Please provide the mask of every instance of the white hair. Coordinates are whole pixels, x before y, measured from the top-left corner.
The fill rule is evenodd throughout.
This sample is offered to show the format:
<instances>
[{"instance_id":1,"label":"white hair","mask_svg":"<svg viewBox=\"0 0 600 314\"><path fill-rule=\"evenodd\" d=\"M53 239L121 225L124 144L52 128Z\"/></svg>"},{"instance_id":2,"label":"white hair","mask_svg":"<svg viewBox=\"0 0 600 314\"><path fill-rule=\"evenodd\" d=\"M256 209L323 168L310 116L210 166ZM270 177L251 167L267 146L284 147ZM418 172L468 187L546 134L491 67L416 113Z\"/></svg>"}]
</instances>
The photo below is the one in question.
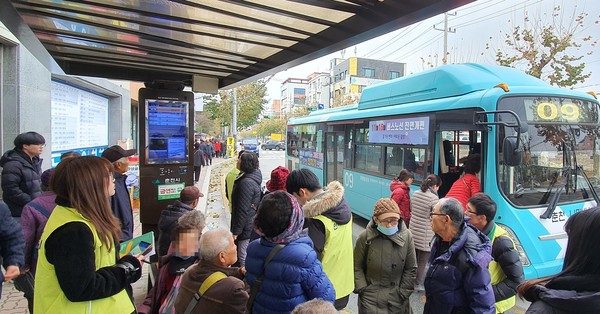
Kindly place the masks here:
<instances>
[{"instance_id":1,"label":"white hair","mask_svg":"<svg viewBox=\"0 0 600 314\"><path fill-rule=\"evenodd\" d=\"M218 229L210 230L202 234L200 241L200 255L202 260L211 261L215 259L221 252L225 252L228 248L230 244L230 241L233 241L232 234L228 229L220 228Z\"/></svg>"},{"instance_id":2,"label":"white hair","mask_svg":"<svg viewBox=\"0 0 600 314\"><path fill-rule=\"evenodd\" d=\"M127 163L128 161L128 157L121 157L121 158L117 160L114 162L113 163L113 164L117 162L123 163Z\"/></svg>"}]
</instances>

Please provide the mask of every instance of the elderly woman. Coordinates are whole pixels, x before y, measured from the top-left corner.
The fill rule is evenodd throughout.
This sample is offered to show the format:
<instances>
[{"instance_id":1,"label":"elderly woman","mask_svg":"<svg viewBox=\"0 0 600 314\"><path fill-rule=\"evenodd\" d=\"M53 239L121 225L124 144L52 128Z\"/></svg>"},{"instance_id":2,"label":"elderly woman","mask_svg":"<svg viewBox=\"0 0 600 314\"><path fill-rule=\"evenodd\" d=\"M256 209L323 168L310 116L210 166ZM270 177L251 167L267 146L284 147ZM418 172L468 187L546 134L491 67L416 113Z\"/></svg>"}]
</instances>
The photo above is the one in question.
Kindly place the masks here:
<instances>
[{"instance_id":1,"label":"elderly woman","mask_svg":"<svg viewBox=\"0 0 600 314\"><path fill-rule=\"evenodd\" d=\"M360 313L411 313L409 298L413 291L416 277L417 266L413 238L411 233L400 218L400 211L396 202L390 198L382 198L375 204L373 217L365 229L358 237L354 251L354 264L355 290L359 295L358 305Z\"/></svg>"},{"instance_id":2,"label":"elderly woman","mask_svg":"<svg viewBox=\"0 0 600 314\"><path fill-rule=\"evenodd\" d=\"M253 241L248 247L246 279L251 288L249 313L290 313L297 305L315 298L320 298L330 302L335 301L335 291L330 281L322 269L322 264L318 259L306 230L302 230L304 223L304 216L299 204L295 197L285 191L275 191L265 196L260 204L255 221L255 228L261 238ZM262 281L262 287L260 285L257 281ZM253 293L255 296L253 303Z\"/></svg>"},{"instance_id":3,"label":"elderly woman","mask_svg":"<svg viewBox=\"0 0 600 314\"><path fill-rule=\"evenodd\" d=\"M425 268L430 256L431 246L430 244L433 238L434 234L431 227L430 214L439 199L437 192L442 183L440 177L434 174L430 174L422 183L420 189L414 192L411 203L412 221L409 230L413 233L418 264L416 290L419 291L424 291L424 282Z\"/></svg>"},{"instance_id":4,"label":"elderly woman","mask_svg":"<svg viewBox=\"0 0 600 314\"><path fill-rule=\"evenodd\" d=\"M262 196L261 186L262 180L262 175L259 166L258 156L254 152L244 151L238 159L236 166L240 173L235 180L230 200L232 205L231 222L230 230L236 242L238 253L238 261L240 266L245 266L246 251L251 238L255 239L252 234L253 228L253 221L257 208Z\"/></svg>"}]
</instances>

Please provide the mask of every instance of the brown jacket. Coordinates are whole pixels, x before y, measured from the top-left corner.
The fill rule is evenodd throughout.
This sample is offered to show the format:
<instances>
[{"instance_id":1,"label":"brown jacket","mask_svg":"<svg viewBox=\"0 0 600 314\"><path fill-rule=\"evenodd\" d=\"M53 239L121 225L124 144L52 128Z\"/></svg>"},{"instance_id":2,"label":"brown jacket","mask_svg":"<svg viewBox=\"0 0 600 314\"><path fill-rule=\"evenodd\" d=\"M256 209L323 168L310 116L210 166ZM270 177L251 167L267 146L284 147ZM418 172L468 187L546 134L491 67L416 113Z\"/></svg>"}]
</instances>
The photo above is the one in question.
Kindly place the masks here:
<instances>
[{"instance_id":1,"label":"brown jacket","mask_svg":"<svg viewBox=\"0 0 600 314\"><path fill-rule=\"evenodd\" d=\"M206 291L192 312L193 314L206 313L217 313L222 314L245 313L246 309L246 304L249 297L247 288L242 280L244 276L238 267L228 268L219 266L207 261L200 261L199 263L187 269L182 278L180 289L175 301L175 305L176 313L184 313L187 307L203 282L215 271L220 271L229 276L217 282Z\"/></svg>"}]
</instances>

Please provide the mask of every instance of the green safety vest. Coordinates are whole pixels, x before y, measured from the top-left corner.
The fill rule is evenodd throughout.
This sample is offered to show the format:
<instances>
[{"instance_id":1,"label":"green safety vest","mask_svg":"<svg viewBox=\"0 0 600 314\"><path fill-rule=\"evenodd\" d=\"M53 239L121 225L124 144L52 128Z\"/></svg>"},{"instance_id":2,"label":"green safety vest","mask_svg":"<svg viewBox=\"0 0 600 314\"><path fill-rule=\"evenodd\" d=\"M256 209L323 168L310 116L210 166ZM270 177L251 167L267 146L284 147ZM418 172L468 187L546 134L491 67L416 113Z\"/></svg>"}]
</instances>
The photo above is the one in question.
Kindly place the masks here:
<instances>
[{"instance_id":1,"label":"green safety vest","mask_svg":"<svg viewBox=\"0 0 600 314\"><path fill-rule=\"evenodd\" d=\"M349 223L343 225L339 225L332 220L322 215L312 217L321 221L325 227L325 242L324 249L321 256L321 261L323 265L323 269L327 276L331 281L336 292L336 300L348 295L354 291L354 274L352 228L352 217Z\"/></svg>"},{"instance_id":2,"label":"green safety vest","mask_svg":"<svg viewBox=\"0 0 600 314\"><path fill-rule=\"evenodd\" d=\"M491 278L491 284L496 285L508 277L504 273L500 265L495 261L491 261L489 265L489 270ZM496 313L503 313L515 306L516 302L516 295L501 301L495 303L496 309ZM492 245L493 246L495 239L501 236L505 236L509 238L513 244L514 249L514 243L505 230L496 224L488 237L490 237Z\"/></svg>"},{"instance_id":3,"label":"green safety vest","mask_svg":"<svg viewBox=\"0 0 600 314\"><path fill-rule=\"evenodd\" d=\"M115 265L116 254L114 245L110 251L107 248L101 241L95 229L91 223L78 212L74 209L57 205L52 214L48 220L41 238L34 290L34 313L96 313L100 314L111 313L132 313L134 309L133 303L124 289L112 296L95 300L76 302L69 301L60 287L53 264L49 263L46 257L44 245L50 235L58 228L70 222L81 222L86 224L90 229L93 235L95 250L95 260L96 270L105 267Z\"/></svg>"}]
</instances>

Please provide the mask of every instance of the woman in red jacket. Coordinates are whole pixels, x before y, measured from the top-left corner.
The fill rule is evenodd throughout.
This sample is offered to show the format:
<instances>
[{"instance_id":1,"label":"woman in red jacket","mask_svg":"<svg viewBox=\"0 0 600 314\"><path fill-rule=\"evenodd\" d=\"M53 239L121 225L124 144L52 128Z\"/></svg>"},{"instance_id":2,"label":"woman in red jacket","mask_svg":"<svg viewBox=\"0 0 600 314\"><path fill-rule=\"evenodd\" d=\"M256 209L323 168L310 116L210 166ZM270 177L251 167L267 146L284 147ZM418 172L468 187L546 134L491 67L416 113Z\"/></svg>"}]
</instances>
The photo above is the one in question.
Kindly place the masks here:
<instances>
[{"instance_id":1,"label":"woman in red jacket","mask_svg":"<svg viewBox=\"0 0 600 314\"><path fill-rule=\"evenodd\" d=\"M390 186L391 194L391 198L399 205L401 216L401 218L405 223L408 228L410 217L410 186L414 179L414 174L410 171L406 169L402 169L399 174L397 178L392 181Z\"/></svg>"},{"instance_id":2,"label":"woman in red jacket","mask_svg":"<svg viewBox=\"0 0 600 314\"><path fill-rule=\"evenodd\" d=\"M459 179L454 182L449 191L445 196L447 198L455 198L460 202L466 211L467 200L472 196L481 191L479 178L478 180L477 175L480 172L481 166L480 154L472 154L458 160L463 164L463 168L464 174Z\"/></svg>"}]
</instances>

